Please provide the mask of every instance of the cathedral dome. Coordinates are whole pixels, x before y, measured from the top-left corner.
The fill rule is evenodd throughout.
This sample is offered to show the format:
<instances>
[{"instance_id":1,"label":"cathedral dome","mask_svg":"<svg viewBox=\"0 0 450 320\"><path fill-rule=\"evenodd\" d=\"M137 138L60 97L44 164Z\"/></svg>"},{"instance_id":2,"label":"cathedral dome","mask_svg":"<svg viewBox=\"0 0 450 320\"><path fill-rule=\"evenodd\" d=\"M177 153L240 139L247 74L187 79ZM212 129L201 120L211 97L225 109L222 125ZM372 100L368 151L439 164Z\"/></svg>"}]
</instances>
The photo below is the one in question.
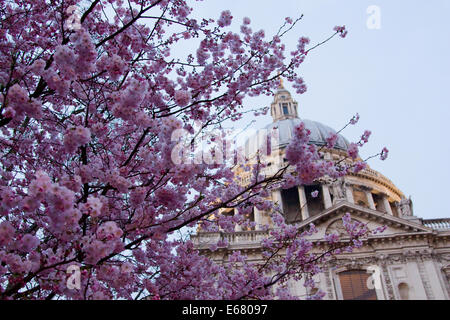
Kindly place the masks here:
<instances>
[{"instance_id":1,"label":"cathedral dome","mask_svg":"<svg viewBox=\"0 0 450 320\"><path fill-rule=\"evenodd\" d=\"M258 130L257 133L248 139L245 144L245 149L247 156L255 153L259 150L264 150L264 144L267 140L267 137L271 135L275 137L275 145L272 141L272 149L284 148L288 145L293 137L294 128L302 122L304 123L306 129L310 131L310 138L309 143L319 146L323 146L327 144L326 138L337 132L330 127L319 122L306 119L294 118L288 118L273 122L267 125L262 129ZM338 133L338 138L334 147L336 149L346 151L349 144L348 140Z\"/></svg>"},{"instance_id":2,"label":"cathedral dome","mask_svg":"<svg viewBox=\"0 0 450 320\"><path fill-rule=\"evenodd\" d=\"M304 123L306 129L310 131L310 138L309 143L319 146L323 146L327 144L327 138L336 133L334 129L319 122L306 119L301 119L298 114L298 103L292 97L288 90L284 88L281 79L280 84L275 96L270 109L273 122L256 132L256 134L248 139L245 144L245 152L247 156L254 154L259 150L263 151L267 145L268 137L272 137L271 142L271 148L276 149L286 147L293 137L294 128L302 122ZM349 143L342 135L338 135L338 138L335 144L334 149L345 151L348 149Z\"/></svg>"},{"instance_id":3,"label":"cathedral dome","mask_svg":"<svg viewBox=\"0 0 450 320\"><path fill-rule=\"evenodd\" d=\"M293 132L294 128L302 122L305 124L305 128L311 132L310 137L309 143L321 146L328 144L326 140L331 134L337 133L334 129L319 122L306 119L293 118L291 119L286 119L277 121L270 124L264 128L268 131L277 130L279 137L279 147L284 147L289 143L293 136ZM347 150L349 144L348 140L339 134L334 149Z\"/></svg>"}]
</instances>

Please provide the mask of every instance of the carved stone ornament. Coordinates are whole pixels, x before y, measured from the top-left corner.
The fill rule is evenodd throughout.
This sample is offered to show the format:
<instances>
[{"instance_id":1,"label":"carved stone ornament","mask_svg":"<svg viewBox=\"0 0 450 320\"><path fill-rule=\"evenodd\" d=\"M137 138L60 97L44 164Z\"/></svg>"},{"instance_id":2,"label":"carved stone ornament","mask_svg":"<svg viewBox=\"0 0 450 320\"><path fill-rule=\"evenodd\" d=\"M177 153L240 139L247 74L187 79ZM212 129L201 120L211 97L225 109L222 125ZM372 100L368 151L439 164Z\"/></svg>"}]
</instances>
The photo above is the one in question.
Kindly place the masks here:
<instances>
[{"instance_id":1,"label":"carved stone ornament","mask_svg":"<svg viewBox=\"0 0 450 320\"><path fill-rule=\"evenodd\" d=\"M345 227L344 227L342 219L338 219L333 222L329 224L326 230L326 234L336 234L340 237L348 237L348 233ZM353 222L358 221L355 219L350 220Z\"/></svg>"}]
</instances>

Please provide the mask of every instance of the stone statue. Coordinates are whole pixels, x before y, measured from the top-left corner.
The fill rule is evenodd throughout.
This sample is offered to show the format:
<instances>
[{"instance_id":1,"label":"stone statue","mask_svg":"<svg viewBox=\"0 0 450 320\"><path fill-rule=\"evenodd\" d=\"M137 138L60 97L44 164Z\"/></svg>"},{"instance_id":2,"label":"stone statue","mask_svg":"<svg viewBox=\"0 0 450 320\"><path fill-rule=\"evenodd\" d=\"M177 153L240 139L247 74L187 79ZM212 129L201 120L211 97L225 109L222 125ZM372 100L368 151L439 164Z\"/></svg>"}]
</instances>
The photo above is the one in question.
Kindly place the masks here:
<instances>
[{"instance_id":1,"label":"stone statue","mask_svg":"<svg viewBox=\"0 0 450 320\"><path fill-rule=\"evenodd\" d=\"M342 178L335 180L332 185L333 201L333 203L335 203L339 201L346 200L346 184L344 179Z\"/></svg>"},{"instance_id":2,"label":"stone statue","mask_svg":"<svg viewBox=\"0 0 450 320\"><path fill-rule=\"evenodd\" d=\"M407 216L411 216L413 215L412 208L412 203L411 198L407 198L403 197L400 201L398 205L399 210L402 216L406 217Z\"/></svg>"}]
</instances>

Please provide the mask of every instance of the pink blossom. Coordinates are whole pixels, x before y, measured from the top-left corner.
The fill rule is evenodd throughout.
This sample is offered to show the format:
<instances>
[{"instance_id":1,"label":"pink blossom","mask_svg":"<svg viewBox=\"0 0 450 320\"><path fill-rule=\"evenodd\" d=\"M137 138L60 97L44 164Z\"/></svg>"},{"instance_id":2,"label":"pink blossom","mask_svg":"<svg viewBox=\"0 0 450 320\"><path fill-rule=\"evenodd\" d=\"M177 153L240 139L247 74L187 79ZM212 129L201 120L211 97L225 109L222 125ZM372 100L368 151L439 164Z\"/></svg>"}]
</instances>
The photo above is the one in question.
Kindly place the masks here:
<instances>
[{"instance_id":1,"label":"pink blossom","mask_svg":"<svg viewBox=\"0 0 450 320\"><path fill-rule=\"evenodd\" d=\"M182 107L188 105L190 101L191 97L189 92L185 90L180 90L175 92L174 98L177 104Z\"/></svg>"},{"instance_id":2,"label":"pink blossom","mask_svg":"<svg viewBox=\"0 0 450 320\"><path fill-rule=\"evenodd\" d=\"M6 118L14 118L16 114L16 112L12 107L8 107L4 109L3 116Z\"/></svg>"},{"instance_id":3,"label":"pink blossom","mask_svg":"<svg viewBox=\"0 0 450 320\"><path fill-rule=\"evenodd\" d=\"M126 193L127 192L129 187L130 187L130 181L124 177L120 175L120 173L116 170L107 175L107 179L110 184L120 192L122 193Z\"/></svg>"},{"instance_id":4,"label":"pink blossom","mask_svg":"<svg viewBox=\"0 0 450 320\"><path fill-rule=\"evenodd\" d=\"M108 243L104 243L103 241L97 240L93 240L93 241L86 245L83 249L86 253L87 254L86 258L86 262L94 264L96 263L101 259L105 257L113 251L115 249Z\"/></svg>"},{"instance_id":5,"label":"pink blossom","mask_svg":"<svg viewBox=\"0 0 450 320\"><path fill-rule=\"evenodd\" d=\"M34 249L38 246L40 242L38 238L37 237L30 234L25 234L21 239L19 242L19 246L22 252L27 252L27 253Z\"/></svg>"},{"instance_id":6,"label":"pink blossom","mask_svg":"<svg viewBox=\"0 0 450 320\"><path fill-rule=\"evenodd\" d=\"M103 205L99 198L93 197L88 197L86 204L87 205L89 214L93 217L97 217L101 215L101 210Z\"/></svg>"},{"instance_id":7,"label":"pink blossom","mask_svg":"<svg viewBox=\"0 0 450 320\"><path fill-rule=\"evenodd\" d=\"M71 153L75 152L77 148L88 143L89 142L91 138L91 134L89 129L85 127L81 126L78 126L74 127L69 127L66 131L64 137L64 145L67 152Z\"/></svg>"},{"instance_id":8,"label":"pink blossom","mask_svg":"<svg viewBox=\"0 0 450 320\"><path fill-rule=\"evenodd\" d=\"M349 122L350 124L354 125L358 122L360 117L358 113L356 113L355 116L352 117Z\"/></svg>"},{"instance_id":9,"label":"pink blossom","mask_svg":"<svg viewBox=\"0 0 450 320\"><path fill-rule=\"evenodd\" d=\"M16 107L21 108L23 104L24 105L28 103L28 95L25 89L23 88L18 84L14 84L9 90L8 93L8 97L9 99L11 104Z\"/></svg>"},{"instance_id":10,"label":"pink blossom","mask_svg":"<svg viewBox=\"0 0 450 320\"><path fill-rule=\"evenodd\" d=\"M71 80L76 79L75 66L77 62L77 58L75 53L73 49L67 45L61 45L56 47L54 56L56 64L57 64L60 71L60 76L61 74L64 79Z\"/></svg>"},{"instance_id":11,"label":"pink blossom","mask_svg":"<svg viewBox=\"0 0 450 320\"><path fill-rule=\"evenodd\" d=\"M355 143L350 143L348 147L347 153L352 159L356 159L358 156L358 145Z\"/></svg>"},{"instance_id":12,"label":"pink blossom","mask_svg":"<svg viewBox=\"0 0 450 320\"><path fill-rule=\"evenodd\" d=\"M123 73L125 69L126 65L122 58L116 54L113 54L112 57L107 59L108 61L106 68L112 80L117 80Z\"/></svg>"},{"instance_id":13,"label":"pink blossom","mask_svg":"<svg viewBox=\"0 0 450 320\"><path fill-rule=\"evenodd\" d=\"M353 172L357 173L366 168L367 164L367 163L363 161L359 161L354 164Z\"/></svg>"},{"instance_id":14,"label":"pink blossom","mask_svg":"<svg viewBox=\"0 0 450 320\"><path fill-rule=\"evenodd\" d=\"M340 37L345 38L348 32L345 27L346 26L336 26L332 29L338 33L339 33Z\"/></svg>"},{"instance_id":15,"label":"pink blossom","mask_svg":"<svg viewBox=\"0 0 450 320\"><path fill-rule=\"evenodd\" d=\"M327 147L329 148L333 148L335 145L338 138L338 135L335 133L330 133L330 134L326 139L327 143Z\"/></svg>"},{"instance_id":16,"label":"pink blossom","mask_svg":"<svg viewBox=\"0 0 450 320\"><path fill-rule=\"evenodd\" d=\"M384 147L381 152L380 155L380 159L382 160L386 160L386 159L388 156L389 150L385 147Z\"/></svg>"},{"instance_id":17,"label":"pink blossom","mask_svg":"<svg viewBox=\"0 0 450 320\"><path fill-rule=\"evenodd\" d=\"M371 131L367 130L366 129L361 137L361 141L364 143L367 143L369 138L371 134Z\"/></svg>"},{"instance_id":18,"label":"pink blossom","mask_svg":"<svg viewBox=\"0 0 450 320\"><path fill-rule=\"evenodd\" d=\"M114 221L109 221L104 223L99 227L99 228L97 232L97 237L102 240L107 239L114 239L119 238L122 236L123 232L117 225Z\"/></svg>"},{"instance_id":19,"label":"pink blossom","mask_svg":"<svg viewBox=\"0 0 450 320\"><path fill-rule=\"evenodd\" d=\"M25 114L34 118L39 119L42 114L42 106L39 100L29 98L27 91L18 84L14 84L8 91L9 109L4 111L10 116L13 117L17 115Z\"/></svg>"},{"instance_id":20,"label":"pink blossom","mask_svg":"<svg viewBox=\"0 0 450 320\"><path fill-rule=\"evenodd\" d=\"M15 230L12 224L8 221L2 221L4 222L0 223L0 244L1 246L5 246L9 244L12 239L14 235Z\"/></svg>"},{"instance_id":21,"label":"pink blossom","mask_svg":"<svg viewBox=\"0 0 450 320\"><path fill-rule=\"evenodd\" d=\"M124 273L129 273L133 272L133 265L129 262L124 262L124 264L123 262L121 266L120 269L121 267L121 272Z\"/></svg>"},{"instance_id":22,"label":"pink blossom","mask_svg":"<svg viewBox=\"0 0 450 320\"><path fill-rule=\"evenodd\" d=\"M325 235L325 236L324 240L331 244L336 243L339 241L339 236L337 234L333 233L329 234Z\"/></svg>"},{"instance_id":23,"label":"pink blossom","mask_svg":"<svg viewBox=\"0 0 450 320\"><path fill-rule=\"evenodd\" d=\"M32 67L32 71L39 75L41 75L44 70L46 64L44 60L40 59L38 59L33 63Z\"/></svg>"},{"instance_id":24,"label":"pink blossom","mask_svg":"<svg viewBox=\"0 0 450 320\"><path fill-rule=\"evenodd\" d=\"M230 11L228 10L222 12L220 17L218 21L217 22L220 27L222 27L229 26L231 23L233 17L232 16Z\"/></svg>"}]
</instances>

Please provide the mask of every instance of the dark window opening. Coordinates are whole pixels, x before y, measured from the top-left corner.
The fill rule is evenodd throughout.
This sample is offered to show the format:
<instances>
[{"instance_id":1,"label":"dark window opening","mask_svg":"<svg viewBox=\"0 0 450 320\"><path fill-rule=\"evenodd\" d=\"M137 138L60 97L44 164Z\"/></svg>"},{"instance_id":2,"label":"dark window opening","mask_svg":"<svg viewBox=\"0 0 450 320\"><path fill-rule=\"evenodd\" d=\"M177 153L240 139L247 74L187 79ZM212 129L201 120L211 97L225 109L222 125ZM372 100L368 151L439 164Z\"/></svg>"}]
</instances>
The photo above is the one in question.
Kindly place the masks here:
<instances>
[{"instance_id":1,"label":"dark window opening","mask_svg":"<svg viewBox=\"0 0 450 320\"><path fill-rule=\"evenodd\" d=\"M282 106L283 110L283 114L285 115L289 114L288 105L287 103L283 103Z\"/></svg>"},{"instance_id":2,"label":"dark window opening","mask_svg":"<svg viewBox=\"0 0 450 320\"><path fill-rule=\"evenodd\" d=\"M313 216L318 214L323 211L324 211L325 207L324 206L323 195L321 186L318 184L314 184L316 185L312 185L304 186L307 204L309 216ZM312 193L316 191L318 191L317 197L313 197Z\"/></svg>"},{"instance_id":3,"label":"dark window opening","mask_svg":"<svg viewBox=\"0 0 450 320\"><path fill-rule=\"evenodd\" d=\"M362 191L355 189L353 189L353 195L355 204L359 205L366 208L370 208L369 207L366 194Z\"/></svg>"},{"instance_id":4,"label":"dark window opening","mask_svg":"<svg viewBox=\"0 0 450 320\"><path fill-rule=\"evenodd\" d=\"M297 221L301 221L302 217L301 216L301 211L298 190L297 186L292 188L281 190L281 195L282 199L284 216L287 223L291 223Z\"/></svg>"},{"instance_id":5,"label":"dark window opening","mask_svg":"<svg viewBox=\"0 0 450 320\"><path fill-rule=\"evenodd\" d=\"M350 270L339 273L339 279L344 300L377 300L376 292L375 289L369 289L367 285L367 280L371 275L364 270Z\"/></svg>"},{"instance_id":6,"label":"dark window opening","mask_svg":"<svg viewBox=\"0 0 450 320\"><path fill-rule=\"evenodd\" d=\"M222 212L223 215L228 216L234 216L235 214L235 209L233 208L226 208L228 209L224 209Z\"/></svg>"},{"instance_id":7,"label":"dark window opening","mask_svg":"<svg viewBox=\"0 0 450 320\"><path fill-rule=\"evenodd\" d=\"M385 208L382 195L378 194L372 193L373 200L377 211L383 212L387 212L386 208Z\"/></svg>"}]
</instances>

